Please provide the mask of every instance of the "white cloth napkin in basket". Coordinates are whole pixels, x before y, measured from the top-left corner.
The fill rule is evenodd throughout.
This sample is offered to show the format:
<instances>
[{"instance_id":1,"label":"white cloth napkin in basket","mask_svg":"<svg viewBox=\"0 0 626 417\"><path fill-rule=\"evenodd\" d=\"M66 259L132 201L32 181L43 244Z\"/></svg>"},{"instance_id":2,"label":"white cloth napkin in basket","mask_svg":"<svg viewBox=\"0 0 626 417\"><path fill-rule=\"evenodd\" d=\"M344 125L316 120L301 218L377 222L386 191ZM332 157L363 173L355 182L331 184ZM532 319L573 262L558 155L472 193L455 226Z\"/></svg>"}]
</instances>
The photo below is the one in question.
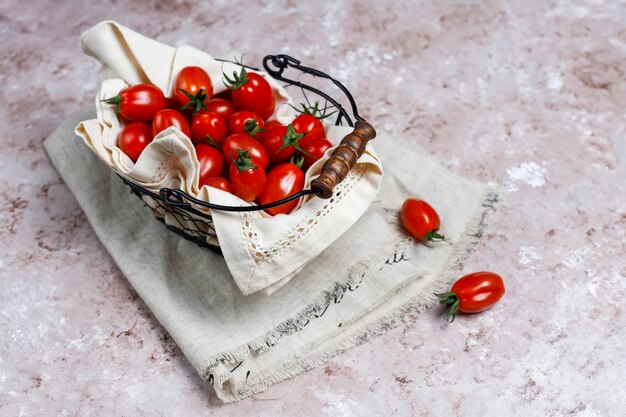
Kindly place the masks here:
<instances>
[{"instance_id":1,"label":"white cloth napkin in basket","mask_svg":"<svg viewBox=\"0 0 626 417\"><path fill-rule=\"evenodd\" d=\"M128 85L149 82L157 86L167 95L171 95L176 76L183 67L191 65L203 67L211 77L216 94L227 89L223 82L222 71L229 74L240 69L236 64L218 61L203 52L188 46L174 48L155 41L108 20L97 25L83 34L81 40L84 51L98 59L115 78L104 81L96 98L97 118L80 122L75 131L99 157L120 175L156 193L162 188L179 188L196 198L218 204L236 206L249 204L233 195L211 187L198 188L198 163L191 140L176 128L170 128L159 134L134 164L117 146L117 137L122 127L112 106L100 100L115 96ZM381 164L372 147L368 146L367 150L347 177L337 188L336 196L328 201L310 196L294 211L288 215L269 216L262 212L234 212L212 211L213 223L219 244L233 278L244 294L250 294L263 289L269 294L288 282L295 274L353 225L372 202L380 186L383 173ZM277 102L277 108L273 117L284 124L291 122L296 115L286 91L267 74L261 73L270 82ZM336 146L352 128L329 126L326 137ZM323 158L316 162L306 174L305 188L309 188L310 181L317 175L330 154L330 149ZM174 225L181 221L166 213L165 222ZM184 226L190 229L197 227L195 222L187 222ZM208 237L209 243L217 244L215 237ZM153 200L147 198L146 202L154 208Z\"/></svg>"},{"instance_id":2,"label":"white cloth napkin in basket","mask_svg":"<svg viewBox=\"0 0 626 417\"><path fill-rule=\"evenodd\" d=\"M90 109L67 120L43 144L51 160L75 196L102 242L129 281L201 376L209 382L223 402L235 401L263 391L272 384L306 371L412 317L411 313L436 303L433 293L444 290L458 275L463 262L483 237L487 219L500 197L481 183L465 179L452 173L436 160L409 143L381 132L378 150L387 167L380 193L361 218L286 285L269 297L259 293L243 295L232 279L224 259L172 233L160 224L114 173L96 157L72 131L77 122L94 115ZM442 216L442 233L450 240L429 248L408 238L398 225L398 209L408 196L418 196L430 202Z\"/></svg>"}]
</instances>

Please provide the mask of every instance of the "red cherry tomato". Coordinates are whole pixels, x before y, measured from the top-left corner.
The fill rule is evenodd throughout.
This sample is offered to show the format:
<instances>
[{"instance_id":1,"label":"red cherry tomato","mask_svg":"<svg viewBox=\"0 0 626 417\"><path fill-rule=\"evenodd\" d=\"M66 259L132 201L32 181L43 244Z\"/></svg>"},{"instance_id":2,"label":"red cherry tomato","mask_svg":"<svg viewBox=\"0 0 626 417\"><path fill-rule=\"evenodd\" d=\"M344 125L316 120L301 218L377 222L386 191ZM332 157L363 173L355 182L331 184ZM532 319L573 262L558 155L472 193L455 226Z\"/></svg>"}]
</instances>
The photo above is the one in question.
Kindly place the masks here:
<instances>
[{"instance_id":1,"label":"red cherry tomato","mask_svg":"<svg viewBox=\"0 0 626 417\"><path fill-rule=\"evenodd\" d=\"M258 115L251 111L242 110L232 114L228 120L228 130L229 134L240 133L245 133L249 134L258 140L264 131L264 120Z\"/></svg>"},{"instance_id":2,"label":"red cherry tomato","mask_svg":"<svg viewBox=\"0 0 626 417\"><path fill-rule=\"evenodd\" d=\"M202 112L192 117L191 136L195 144L206 143L211 144L215 144L219 146L223 143L227 135L227 128L224 119L216 113L210 112Z\"/></svg>"},{"instance_id":3,"label":"red cherry tomato","mask_svg":"<svg viewBox=\"0 0 626 417\"><path fill-rule=\"evenodd\" d=\"M221 175L223 167L223 157L220 151L212 146L203 144L195 146L196 153L200 166L199 180L200 188L209 178L217 177Z\"/></svg>"},{"instance_id":4,"label":"red cherry tomato","mask_svg":"<svg viewBox=\"0 0 626 417\"><path fill-rule=\"evenodd\" d=\"M175 110L179 111L179 110L181 106L176 97L166 97L166 104L167 102L166 108Z\"/></svg>"},{"instance_id":5,"label":"red cherry tomato","mask_svg":"<svg viewBox=\"0 0 626 417\"><path fill-rule=\"evenodd\" d=\"M162 131L172 126L176 127L188 137L190 137L191 133L188 121L182 114L175 110L170 109L166 109L158 112L154 117L152 124L152 134L155 136Z\"/></svg>"},{"instance_id":6,"label":"red cherry tomato","mask_svg":"<svg viewBox=\"0 0 626 417\"><path fill-rule=\"evenodd\" d=\"M265 126L264 126L266 131L273 127L279 126L283 126L281 123L276 120L272 120L272 121L265 122Z\"/></svg>"},{"instance_id":7,"label":"red cherry tomato","mask_svg":"<svg viewBox=\"0 0 626 417\"><path fill-rule=\"evenodd\" d=\"M316 117L310 114L301 114L293 120L292 124L296 132L306 134L306 139L321 138L325 138L325 131L323 123Z\"/></svg>"},{"instance_id":8,"label":"red cherry tomato","mask_svg":"<svg viewBox=\"0 0 626 417\"><path fill-rule=\"evenodd\" d=\"M118 147L128 156L134 161L136 161L144 150L153 139L151 127L141 122L132 122L125 126L120 132L118 139Z\"/></svg>"},{"instance_id":9,"label":"red cherry tomato","mask_svg":"<svg viewBox=\"0 0 626 417\"><path fill-rule=\"evenodd\" d=\"M122 115L118 113L117 116L119 121L121 125L126 125L130 123L131 123L131 121L126 119Z\"/></svg>"},{"instance_id":10,"label":"red cherry tomato","mask_svg":"<svg viewBox=\"0 0 626 417\"><path fill-rule=\"evenodd\" d=\"M255 139L244 133L237 133L227 137L222 146L222 150L224 159L229 166L232 162L232 160L238 156L237 149L248 150L250 151L249 155L252 159L254 164L258 164L261 168L265 169L269 164L268 154L263 146L257 141Z\"/></svg>"},{"instance_id":11,"label":"red cherry tomato","mask_svg":"<svg viewBox=\"0 0 626 417\"><path fill-rule=\"evenodd\" d=\"M196 66L190 66L182 69L179 73L176 79L174 89L174 94L183 109L190 108L196 113L203 109L206 110L210 99L213 93L213 85L210 77L204 69Z\"/></svg>"},{"instance_id":12,"label":"red cherry tomato","mask_svg":"<svg viewBox=\"0 0 626 417\"><path fill-rule=\"evenodd\" d=\"M126 121L134 121L150 123L156 113L166 108L167 104L166 99L160 89L153 85L147 84L139 84L123 89L118 96L103 100L104 102L118 106L118 112Z\"/></svg>"},{"instance_id":13,"label":"red cherry tomato","mask_svg":"<svg viewBox=\"0 0 626 417\"><path fill-rule=\"evenodd\" d=\"M243 66L239 74L234 71L232 80L224 73L224 77L230 88L233 102L238 110L248 110L257 113L264 120L268 118L274 113L275 107L275 99L270 85L264 77L256 73L248 73Z\"/></svg>"},{"instance_id":14,"label":"red cherry tomato","mask_svg":"<svg viewBox=\"0 0 626 417\"><path fill-rule=\"evenodd\" d=\"M473 273L462 277L454 283L450 291L446 293L436 294L440 299L440 302L450 307L446 317L451 323L454 319L458 311L465 313L475 313L483 311L493 306L505 294L505 288L502 278L497 274L490 272L483 271Z\"/></svg>"},{"instance_id":15,"label":"red cherry tomato","mask_svg":"<svg viewBox=\"0 0 626 417\"><path fill-rule=\"evenodd\" d=\"M245 201L250 202L258 198L262 193L265 186L266 178L265 170L259 166L253 163L252 159L249 155L249 150L237 149L238 156L230 166L229 175L233 191L237 196Z\"/></svg>"},{"instance_id":16,"label":"red cherry tomato","mask_svg":"<svg viewBox=\"0 0 626 417\"><path fill-rule=\"evenodd\" d=\"M215 97L210 100L207 106L207 111L219 114L226 122L232 114L235 113L236 109L234 105L231 101L219 97Z\"/></svg>"},{"instance_id":17,"label":"red cherry tomato","mask_svg":"<svg viewBox=\"0 0 626 417\"><path fill-rule=\"evenodd\" d=\"M324 138L309 138L307 134L303 139L299 141L299 145L302 151L302 155L304 158L304 162L303 167L305 171L314 163L322 157L328 149L332 148L333 146L331 142Z\"/></svg>"},{"instance_id":18,"label":"red cherry tomato","mask_svg":"<svg viewBox=\"0 0 626 417\"><path fill-rule=\"evenodd\" d=\"M406 230L416 239L421 241L430 240L444 240L445 237L437 233L440 227L440 219L436 211L425 201L417 199L409 198L403 204L400 215L401 221Z\"/></svg>"},{"instance_id":19,"label":"red cherry tomato","mask_svg":"<svg viewBox=\"0 0 626 417\"><path fill-rule=\"evenodd\" d=\"M296 150L300 150L299 142L303 135L296 133L291 125L287 126L277 126L270 129L264 133L260 140L262 144L267 151L270 162L275 163L286 162L293 156Z\"/></svg>"},{"instance_id":20,"label":"red cherry tomato","mask_svg":"<svg viewBox=\"0 0 626 417\"><path fill-rule=\"evenodd\" d=\"M201 187L206 185L207 186L220 189L227 192L232 193L232 188L230 182L226 178L220 177L214 177L204 180L206 181L201 181L199 185Z\"/></svg>"},{"instance_id":21,"label":"red cherry tomato","mask_svg":"<svg viewBox=\"0 0 626 417\"><path fill-rule=\"evenodd\" d=\"M259 199L259 204L265 204L277 201L287 197L303 189L305 176L301 169L294 164L290 162L288 163L280 164L271 169L267 175L265 187ZM266 212L272 215L276 215L282 213L288 213L298 204L298 199L266 210Z\"/></svg>"},{"instance_id":22,"label":"red cherry tomato","mask_svg":"<svg viewBox=\"0 0 626 417\"><path fill-rule=\"evenodd\" d=\"M223 91L214 95L215 99L216 98L224 99L230 102L232 102L232 97L231 90L229 89L227 89Z\"/></svg>"},{"instance_id":23,"label":"red cherry tomato","mask_svg":"<svg viewBox=\"0 0 626 417\"><path fill-rule=\"evenodd\" d=\"M193 110L189 108L186 108L182 109L181 106L176 97L171 97L173 98L167 98L167 108L170 109L175 110L182 114L187 120L189 125L191 121L194 114Z\"/></svg>"}]
</instances>

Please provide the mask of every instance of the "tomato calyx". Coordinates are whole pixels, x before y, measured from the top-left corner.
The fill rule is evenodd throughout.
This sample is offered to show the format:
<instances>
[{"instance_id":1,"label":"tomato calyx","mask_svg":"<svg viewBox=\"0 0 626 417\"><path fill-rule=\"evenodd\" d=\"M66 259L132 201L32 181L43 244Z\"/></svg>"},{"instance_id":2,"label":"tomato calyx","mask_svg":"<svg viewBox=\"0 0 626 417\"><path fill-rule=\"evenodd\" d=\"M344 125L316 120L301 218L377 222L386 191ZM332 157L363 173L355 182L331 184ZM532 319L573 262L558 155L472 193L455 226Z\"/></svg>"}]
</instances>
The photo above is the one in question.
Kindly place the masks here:
<instances>
[{"instance_id":1,"label":"tomato calyx","mask_svg":"<svg viewBox=\"0 0 626 417\"><path fill-rule=\"evenodd\" d=\"M290 162L296 166L298 168L302 170L304 162L304 157L300 155L295 155L291 157Z\"/></svg>"},{"instance_id":2,"label":"tomato calyx","mask_svg":"<svg viewBox=\"0 0 626 417\"><path fill-rule=\"evenodd\" d=\"M438 229L437 229L427 232L427 233L423 240L424 241L428 240L429 241L445 241L445 236L438 233Z\"/></svg>"},{"instance_id":3,"label":"tomato calyx","mask_svg":"<svg viewBox=\"0 0 626 417\"><path fill-rule=\"evenodd\" d=\"M187 103L180 108L181 111L189 108L193 109L194 115L202 110L207 111L207 106L205 102L208 97L204 88L201 89L195 94L190 93L180 88L176 91L179 91L186 95L189 100Z\"/></svg>"},{"instance_id":4,"label":"tomato calyx","mask_svg":"<svg viewBox=\"0 0 626 417\"><path fill-rule=\"evenodd\" d=\"M276 152L278 152L292 145L294 149L305 155L314 157L308 153L301 148L298 142L306 135L303 133L296 133L292 125L290 123L287 127L287 131L283 137L283 143Z\"/></svg>"},{"instance_id":5,"label":"tomato calyx","mask_svg":"<svg viewBox=\"0 0 626 417\"><path fill-rule=\"evenodd\" d=\"M323 120L338 112L336 110L329 113L327 113L329 107L327 102L323 108L319 108L319 102L315 100L315 104L312 106L308 105L308 106L303 103L300 103L302 110L290 104L289 104L294 110L300 114L306 114L315 117L319 120Z\"/></svg>"},{"instance_id":6,"label":"tomato calyx","mask_svg":"<svg viewBox=\"0 0 626 417\"><path fill-rule=\"evenodd\" d=\"M238 62L241 66L241 70L239 74L235 71L233 71L232 79L230 78L223 72L224 83L231 91L239 89L249 81L247 77L247 72L242 62Z\"/></svg>"},{"instance_id":7,"label":"tomato calyx","mask_svg":"<svg viewBox=\"0 0 626 417\"><path fill-rule=\"evenodd\" d=\"M249 149L245 150L238 148L237 151L238 154L236 158L231 158L235 166L240 173L250 169L256 169L259 167L252 163L252 157L249 155L250 151Z\"/></svg>"},{"instance_id":8,"label":"tomato calyx","mask_svg":"<svg viewBox=\"0 0 626 417\"><path fill-rule=\"evenodd\" d=\"M454 292L446 292L444 293L433 294L439 298L439 302L446 306L450 306L450 309L446 312L445 319L449 324L453 322L460 307L460 301L458 295Z\"/></svg>"},{"instance_id":9,"label":"tomato calyx","mask_svg":"<svg viewBox=\"0 0 626 417\"><path fill-rule=\"evenodd\" d=\"M278 148L278 152L288 147L289 146L293 146L296 150L300 150L298 143L299 140L304 137L304 134L296 133L292 125L290 123L287 128L287 131L283 137L283 143L279 149Z\"/></svg>"},{"instance_id":10,"label":"tomato calyx","mask_svg":"<svg viewBox=\"0 0 626 417\"><path fill-rule=\"evenodd\" d=\"M265 131L265 128L259 127L257 120L253 119L251 120L246 120L244 128L244 132L248 133L253 139L257 133Z\"/></svg>"},{"instance_id":11,"label":"tomato calyx","mask_svg":"<svg viewBox=\"0 0 626 417\"><path fill-rule=\"evenodd\" d=\"M118 113L120 112L121 95L117 95L117 96L109 98L110 99L103 99L99 101L104 102L110 104L115 106L115 112Z\"/></svg>"}]
</instances>

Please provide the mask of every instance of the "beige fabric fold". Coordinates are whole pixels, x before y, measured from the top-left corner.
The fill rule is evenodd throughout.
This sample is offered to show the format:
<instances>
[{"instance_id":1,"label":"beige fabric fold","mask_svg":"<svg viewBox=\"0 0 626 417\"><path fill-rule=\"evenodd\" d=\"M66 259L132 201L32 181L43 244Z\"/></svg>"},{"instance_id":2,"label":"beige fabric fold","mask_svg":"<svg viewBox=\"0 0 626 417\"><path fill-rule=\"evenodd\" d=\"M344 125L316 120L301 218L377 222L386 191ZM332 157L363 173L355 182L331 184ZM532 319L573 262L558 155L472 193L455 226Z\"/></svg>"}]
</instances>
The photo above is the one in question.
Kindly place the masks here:
<instances>
[{"instance_id":1,"label":"beige fabric fold","mask_svg":"<svg viewBox=\"0 0 626 417\"><path fill-rule=\"evenodd\" d=\"M80 204L98 236L130 283L202 377L210 384L224 402L236 401L261 392L271 385L319 365L350 348L362 343L414 316L409 314L436 303L433 292L442 291L457 277L464 261L483 237L488 218L501 197L481 183L460 177L407 141L382 133L377 149L387 168L379 194L356 223L301 269L297 276L269 297L259 292L245 296L235 283L223 258L177 236L159 223L113 172L72 131L77 122L96 116L90 110L67 119L45 142L44 146L52 162ZM409 239L398 224L398 209L408 196L422 197L433 205L442 217L442 232L450 241L428 248Z\"/></svg>"},{"instance_id":2,"label":"beige fabric fold","mask_svg":"<svg viewBox=\"0 0 626 417\"><path fill-rule=\"evenodd\" d=\"M76 127L75 131L99 158L119 175L157 194L161 188L178 188L198 199L224 205L236 206L249 204L231 194L209 187L198 188L199 165L190 139L175 127L163 131L148 146L135 163L117 147L117 138L122 127L112 106L101 100L115 96L126 86L142 82L149 82L157 86L167 95L171 95L176 76L183 67L193 65L203 67L212 78L215 94L225 90L221 71L229 74L240 69L238 65L215 60L209 55L190 46L174 48L152 40L114 22L106 21L95 26L82 35L81 40L85 53L98 59L114 78L104 80L95 100L96 118L82 121ZM269 216L262 212L238 213L212 212L215 232L206 239L209 244L219 244L233 279L244 294L251 294L263 290L267 295L286 284L299 271L353 225L372 202L381 184L383 173L382 164L371 145L346 179L342 182L335 198L328 200L313 198L304 199L290 215ZM277 104L276 113L271 117L287 125L297 115L289 104L293 104L285 89L265 73L260 72L271 85ZM197 231L198 223L155 210L169 224ZM327 137L336 146L352 129L347 127L328 126ZM305 189L316 176L330 154L331 150L306 173ZM146 203L156 209L155 201L146 197Z\"/></svg>"}]
</instances>

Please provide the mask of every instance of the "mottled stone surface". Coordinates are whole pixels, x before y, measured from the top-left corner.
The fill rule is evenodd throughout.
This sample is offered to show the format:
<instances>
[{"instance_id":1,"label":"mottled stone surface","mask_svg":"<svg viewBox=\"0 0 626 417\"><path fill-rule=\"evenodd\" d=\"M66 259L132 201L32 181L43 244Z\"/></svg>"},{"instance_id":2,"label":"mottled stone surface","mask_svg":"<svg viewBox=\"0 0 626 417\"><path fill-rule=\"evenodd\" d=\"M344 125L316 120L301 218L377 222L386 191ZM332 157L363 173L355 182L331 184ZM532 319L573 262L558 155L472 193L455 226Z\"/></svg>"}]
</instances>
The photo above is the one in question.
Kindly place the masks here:
<instances>
[{"instance_id":1,"label":"mottled stone surface","mask_svg":"<svg viewBox=\"0 0 626 417\"><path fill-rule=\"evenodd\" d=\"M626 4L616 1L544 1L404 2L376 6L354 1L332 3L270 2L244 7L243 2L133 1L105 0L90 8L76 0L57 2L4 0L0 5L0 144L0 416L80 415L173 416L361 416L368 415L429 416L619 416L626 410L624 293L626 288ZM437 309L421 314L414 322L334 359L325 366L278 385L257 398L226 406L220 404L124 279L98 241L77 204L46 159L40 143L69 114L90 105L102 74L96 62L81 55L77 42L80 32L109 17L158 40L176 45L187 43L214 53L235 49L246 51L249 62L258 62L265 53L287 52L342 79L355 94L363 112L380 130L401 136L443 160L453 171L500 186L510 192L482 244L468 261L463 272L487 269L503 274L509 293L494 310L445 325Z\"/></svg>"}]
</instances>

